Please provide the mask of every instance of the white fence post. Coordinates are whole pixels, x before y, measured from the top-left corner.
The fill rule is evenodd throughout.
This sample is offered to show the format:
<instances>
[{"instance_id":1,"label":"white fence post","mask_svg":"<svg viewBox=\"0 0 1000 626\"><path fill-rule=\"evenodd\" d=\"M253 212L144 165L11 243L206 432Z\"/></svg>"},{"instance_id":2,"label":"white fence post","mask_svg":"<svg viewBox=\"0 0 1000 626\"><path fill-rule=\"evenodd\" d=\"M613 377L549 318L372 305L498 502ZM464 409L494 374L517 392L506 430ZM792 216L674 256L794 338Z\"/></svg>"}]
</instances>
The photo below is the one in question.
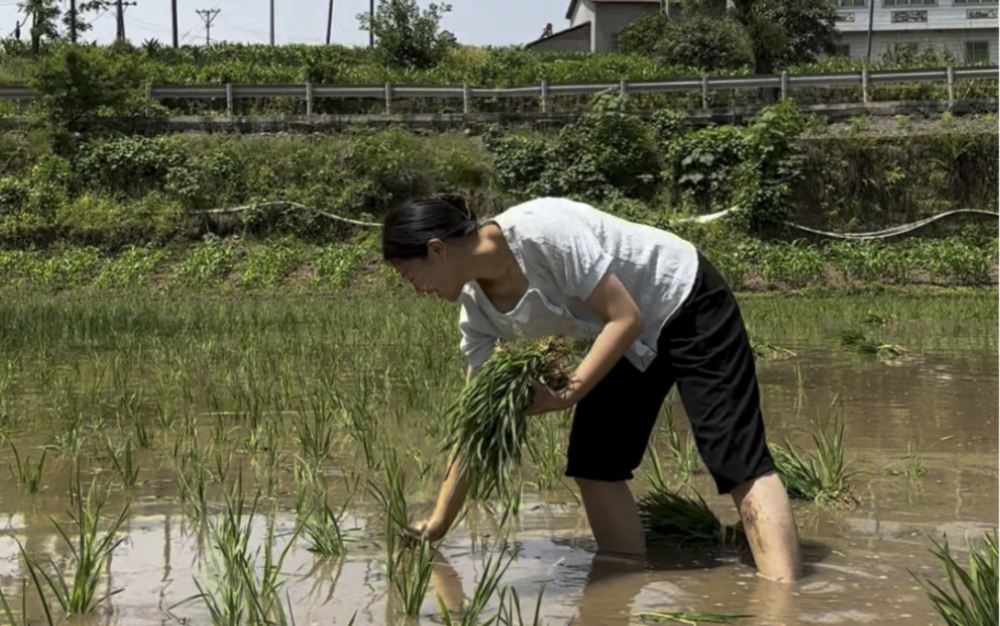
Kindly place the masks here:
<instances>
[{"instance_id":1,"label":"white fence post","mask_svg":"<svg viewBox=\"0 0 1000 626\"><path fill-rule=\"evenodd\" d=\"M701 85L702 108L707 109L708 107L708 97L709 91L708 78L707 74L702 76Z\"/></svg>"},{"instance_id":2,"label":"white fence post","mask_svg":"<svg viewBox=\"0 0 1000 626\"><path fill-rule=\"evenodd\" d=\"M787 71L782 71L781 76L780 82L781 90L781 99L784 100L788 98L789 94L789 77Z\"/></svg>"},{"instance_id":3,"label":"white fence post","mask_svg":"<svg viewBox=\"0 0 1000 626\"><path fill-rule=\"evenodd\" d=\"M869 102L869 77L867 68L862 70L862 83L863 99L863 103L868 104Z\"/></svg>"},{"instance_id":4,"label":"white fence post","mask_svg":"<svg viewBox=\"0 0 1000 626\"><path fill-rule=\"evenodd\" d=\"M226 83L227 114L231 116L233 113L233 88L231 83Z\"/></svg>"},{"instance_id":5,"label":"white fence post","mask_svg":"<svg viewBox=\"0 0 1000 626\"><path fill-rule=\"evenodd\" d=\"M464 82L463 87L463 111L466 115L470 113L471 105L471 90L468 84Z\"/></svg>"},{"instance_id":6,"label":"white fence post","mask_svg":"<svg viewBox=\"0 0 1000 626\"><path fill-rule=\"evenodd\" d=\"M950 65L947 69L947 83L948 105L948 110L951 111L954 105L954 68Z\"/></svg>"},{"instance_id":7,"label":"white fence post","mask_svg":"<svg viewBox=\"0 0 1000 626\"><path fill-rule=\"evenodd\" d=\"M307 116L311 116L313 113L313 86L311 82L307 82L305 86L306 88L306 112Z\"/></svg>"},{"instance_id":8,"label":"white fence post","mask_svg":"<svg viewBox=\"0 0 1000 626\"><path fill-rule=\"evenodd\" d=\"M540 86L540 101L541 111L546 114L548 107L548 87L546 79L542 78Z\"/></svg>"},{"instance_id":9,"label":"white fence post","mask_svg":"<svg viewBox=\"0 0 1000 626\"><path fill-rule=\"evenodd\" d=\"M385 110L385 114L387 115L391 114L391 103L392 89L391 84L387 82L384 88Z\"/></svg>"}]
</instances>

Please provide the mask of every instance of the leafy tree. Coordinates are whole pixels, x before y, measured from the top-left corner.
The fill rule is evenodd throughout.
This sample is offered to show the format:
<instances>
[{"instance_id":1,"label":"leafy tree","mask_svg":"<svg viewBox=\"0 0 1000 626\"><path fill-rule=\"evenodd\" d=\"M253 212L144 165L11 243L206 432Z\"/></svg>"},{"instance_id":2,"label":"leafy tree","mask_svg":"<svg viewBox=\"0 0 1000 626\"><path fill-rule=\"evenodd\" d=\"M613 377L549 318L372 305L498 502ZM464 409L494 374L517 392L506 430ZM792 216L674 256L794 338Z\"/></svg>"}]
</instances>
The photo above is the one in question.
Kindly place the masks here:
<instances>
[{"instance_id":1,"label":"leafy tree","mask_svg":"<svg viewBox=\"0 0 1000 626\"><path fill-rule=\"evenodd\" d=\"M30 35L32 56L38 56L41 38L55 39L59 37L57 21L61 11L57 5L57 0L25 0L18 5L19 10L31 17Z\"/></svg>"},{"instance_id":2,"label":"leafy tree","mask_svg":"<svg viewBox=\"0 0 1000 626\"><path fill-rule=\"evenodd\" d=\"M62 22L68 38L73 31L75 23L75 31L77 36L93 29L92 23L87 18L87 14L110 9L115 5L111 0L84 0L77 3L75 17L68 9L63 13Z\"/></svg>"},{"instance_id":3,"label":"leafy tree","mask_svg":"<svg viewBox=\"0 0 1000 626\"><path fill-rule=\"evenodd\" d=\"M440 61L447 48L455 43L452 35L440 32L440 22L443 15L451 10L451 5L431 3L421 14L415 0L380 0L373 16L366 12L358 15L362 29L373 33L376 41L375 48L383 63L388 66L422 69L432 67Z\"/></svg>"},{"instance_id":4,"label":"leafy tree","mask_svg":"<svg viewBox=\"0 0 1000 626\"><path fill-rule=\"evenodd\" d=\"M743 25L752 43L755 63L755 74L769 73L789 65L814 62L818 53L830 53L839 36L834 26L835 12L833 5L826 0L734 0L733 17Z\"/></svg>"}]
</instances>

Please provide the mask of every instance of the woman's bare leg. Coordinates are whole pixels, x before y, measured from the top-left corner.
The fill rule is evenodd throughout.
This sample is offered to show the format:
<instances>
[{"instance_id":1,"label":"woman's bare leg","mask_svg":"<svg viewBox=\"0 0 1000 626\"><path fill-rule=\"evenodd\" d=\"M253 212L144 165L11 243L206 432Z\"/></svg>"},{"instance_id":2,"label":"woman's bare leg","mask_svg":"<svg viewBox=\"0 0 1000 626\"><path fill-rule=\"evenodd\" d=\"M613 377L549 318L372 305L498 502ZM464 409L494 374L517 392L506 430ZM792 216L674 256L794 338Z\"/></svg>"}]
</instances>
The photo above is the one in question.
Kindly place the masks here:
<instances>
[{"instance_id":1,"label":"woman's bare leg","mask_svg":"<svg viewBox=\"0 0 1000 626\"><path fill-rule=\"evenodd\" d=\"M625 481L610 482L576 478L575 482L579 486L589 522L600 552L605 553L630 554L644 554L646 549L644 532L635 501Z\"/></svg>"},{"instance_id":2,"label":"woman's bare leg","mask_svg":"<svg viewBox=\"0 0 1000 626\"><path fill-rule=\"evenodd\" d=\"M743 483L732 490L731 494L742 519L758 571L761 576L778 582L793 582L801 577L801 565L798 534L785 488L777 474L773 471Z\"/></svg>"}]
</instances>

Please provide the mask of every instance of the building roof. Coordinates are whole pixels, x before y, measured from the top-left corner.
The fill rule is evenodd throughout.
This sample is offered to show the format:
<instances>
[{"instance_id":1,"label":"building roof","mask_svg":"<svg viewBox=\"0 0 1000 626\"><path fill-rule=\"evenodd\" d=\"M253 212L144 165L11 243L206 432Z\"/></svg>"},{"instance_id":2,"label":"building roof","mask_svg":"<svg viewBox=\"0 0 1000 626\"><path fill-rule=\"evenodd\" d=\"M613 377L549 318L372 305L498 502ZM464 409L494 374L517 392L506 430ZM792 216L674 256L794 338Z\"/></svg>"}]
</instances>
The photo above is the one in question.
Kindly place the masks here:
<instances>
[{"instance_id":1,"label":"building roof","mask_svg":"<svg viewBox=\"0 0 1000 626\"><path fill-rule=\"evenodd\" d=\"M525 47L530 47L540 42L549 40L578 30L585 29L589 30L591 27L591 22L587 21L578 25L555 32L551 35L544 37L542 37L526 44Z\"/></svg>"},{"instance_id":2,"label":"building roof","mask_svg":"<svg viewBox=\"0 0 1000 626\"><path fill-rule=\"evenodd\" d=\"M661 4L663 0L592 0L590 1L596 4L610 3L625 4ZM572 19L572 17L579 0L571 0L565 16L566 19Z\"/></svg>"}]
</instances>

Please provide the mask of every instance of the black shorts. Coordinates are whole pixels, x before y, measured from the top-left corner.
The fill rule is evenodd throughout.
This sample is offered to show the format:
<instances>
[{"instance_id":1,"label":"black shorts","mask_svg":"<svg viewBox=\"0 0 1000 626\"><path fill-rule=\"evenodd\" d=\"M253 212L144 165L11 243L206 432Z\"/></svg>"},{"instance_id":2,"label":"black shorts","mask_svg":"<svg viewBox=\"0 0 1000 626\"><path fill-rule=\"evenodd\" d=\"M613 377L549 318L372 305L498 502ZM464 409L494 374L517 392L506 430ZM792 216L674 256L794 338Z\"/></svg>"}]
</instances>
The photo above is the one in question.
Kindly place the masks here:
<instances>
[{"instance_id":1,"label":"black shorts","mask_svg":"<svg viewBox=\"0 0 1000 626\"><path fill-rule=\"evenodd\" d=\"M663 402L676 381L702 459L715 480L720 494L729 493L735 486L773 470L774 465L766 444L754 359L738 305L729 287L711 264L699 252L697 276L688 298L662 329L658 339L657 356L643 373L623 357L575 408L568 451L566 476L603 481L621 481L633 478L633 471L640 465Z\"/></svg>"}]
</instances>

